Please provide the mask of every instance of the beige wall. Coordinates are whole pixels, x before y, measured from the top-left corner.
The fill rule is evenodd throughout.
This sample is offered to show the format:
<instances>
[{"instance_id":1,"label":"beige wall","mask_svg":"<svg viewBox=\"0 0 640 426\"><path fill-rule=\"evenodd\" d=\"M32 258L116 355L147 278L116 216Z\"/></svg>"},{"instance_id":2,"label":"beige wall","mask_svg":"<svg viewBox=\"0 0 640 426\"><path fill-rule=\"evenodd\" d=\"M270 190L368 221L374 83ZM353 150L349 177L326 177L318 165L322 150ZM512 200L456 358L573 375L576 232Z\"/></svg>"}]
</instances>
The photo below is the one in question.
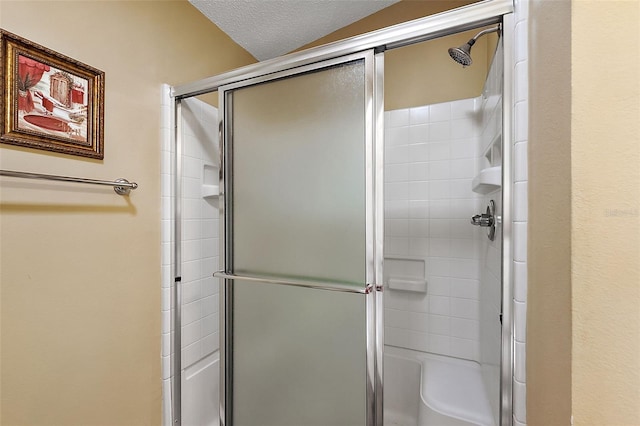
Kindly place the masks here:
<instances>
[{"instance_id":1,"label":"beige wall","mask_svg":"<svg viewBox=\"0 0 640 426\"><path fill-rule=\"evenodd\" d=\"M385 110L399 109L474 97L481 93L495 48L496 39L492 37L483 37L473 46L472 55L474 62L472 66L465 68L451 60L447 52L448 48L464 44L480 30L474 30L443 38L388 51L385 55ZM336 31L305 46L303 48L316 46L350 37L473 3L471 0L437 1L426 1L404 0Z\"/></svg>"},{"instance_id":2,"label":"beige wall","mask_svg":"<svg viewBox=\"0 0 640 426\"><path fill-rule=\"evenodd\" d=\"M529 92L530 101L529 136L529 183L528 276L526 353L527 379L527 422L531 426L569 425L571 413L571 121L571 40L567 33L570 29L571 5L568 1L534 0L530 7L530 15Z\"/></svg>"},{"instance_id":3,"label":"beige wall","mask_svg":"<svg viewBox=\"0 0 640 426\"><path fill-rule=\"evenodd\" d=\"M576 425L640 425L640 220L640 37L640 3L636 1L609 2L576 0L561 2L537 0L531 6L530 157L529 161L530 189L529 272L527 335L528 425L568 425L572 414Z\"/></svg>"},{"instance_id":4,"label":"beige wall","mask_svg":"<svg viewBox=\"0 0 640 426\"><path fill-rule=\"evenodd\" d=\"M160 101L162 83L177 84L198 79L256 61L185 1L165 2L44 2L0 1L0 27L106 71L105 146L104 162L0 145L0 168L104 179L123 177L134 180L141 186L128 197L118 196L109 188L38 182L2 178L0 197L1 377L3 425L158 425L161 417L160 325Z\"/></svg>"},{"instance_id":5,"label":"beige wall","mask_svg":"<svg viewBox=\"0 0 640 426\"><path fill-rule=\"evenodd\" d=\"M571 122L572 192L572 258L573 356L572 369L573 413L576 425L640 425L640 103L640 2L635 0L614 2L572 0L572 118Z\"/></svg>"}]
</instances>

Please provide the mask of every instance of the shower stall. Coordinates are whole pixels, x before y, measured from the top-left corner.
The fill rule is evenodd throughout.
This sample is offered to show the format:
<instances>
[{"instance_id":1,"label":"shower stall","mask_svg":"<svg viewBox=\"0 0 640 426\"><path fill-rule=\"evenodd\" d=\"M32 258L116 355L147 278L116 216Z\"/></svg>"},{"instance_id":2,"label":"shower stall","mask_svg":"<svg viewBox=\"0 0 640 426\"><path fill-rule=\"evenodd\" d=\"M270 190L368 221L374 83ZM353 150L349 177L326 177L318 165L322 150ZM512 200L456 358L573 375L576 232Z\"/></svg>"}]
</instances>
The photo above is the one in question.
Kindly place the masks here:
<instances>
[{"instance_id":1,"label":"shower stall","mask_svg":"<svg viewBox=\"0 0 640 426\"><path fill-rule=\"evenodd\" d=\"M166 362L172 364L165 385L165 424L202 425L483 425L511 425L513 357L511 266L511 72L512 4L508 1L487 1L250 66L215 77L172 88L166 110L175 145L166 149L167 183L166 249L171 252L163 273L170 278L171 305L165 310ZM467 38L470 31L477 35L463 53L450 54L459 63L470 66L470 46L485 33L497 33L472 54L485 61L484 80L476 96L400 107L385 100L385 64L392 63L394 50L453 36Z\"/></svg>"}]
</instances>

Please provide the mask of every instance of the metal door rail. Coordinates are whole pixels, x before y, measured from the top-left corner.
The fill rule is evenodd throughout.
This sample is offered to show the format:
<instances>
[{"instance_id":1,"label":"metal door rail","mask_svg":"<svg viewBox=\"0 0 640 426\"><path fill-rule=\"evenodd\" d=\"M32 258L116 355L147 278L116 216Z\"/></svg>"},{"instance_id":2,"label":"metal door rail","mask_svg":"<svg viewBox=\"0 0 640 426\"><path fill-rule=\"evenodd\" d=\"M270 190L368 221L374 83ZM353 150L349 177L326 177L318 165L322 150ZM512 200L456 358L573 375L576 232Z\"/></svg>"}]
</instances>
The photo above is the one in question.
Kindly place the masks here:
<instances>
[{"instance_id":1,"label":"metal door rail","mask_svg":"<svg viewBox=\"0 0 640 426\"><path fill-rule=\"evenodd\" d=\"M0 170L0 176L4 176L20 178L35 179L61 181L88 184L112 186L117 194L122 195L128 195L130 191L138 188L138 184L134 182L130 182L123 178L116 179L115 181L109 181L75 177L61 176L24 172L4 170Z\"/></svg>"},{"instance_id":2,"label":"metal door rail","mask_svg":"<svg viewBox=\"0 0 640 426\"><path fill-rule=\"evenodd\" d=\"M373 290L373 286L369 284L364 287L356 287L352 285L318 281L306 281L256 276L229 274L223 271L217 271L212 275L217 278L236 280L241 280L255 282L259 282L300 287L333 291L362 294L368 294Z\"/></svg>"}]
</instances>

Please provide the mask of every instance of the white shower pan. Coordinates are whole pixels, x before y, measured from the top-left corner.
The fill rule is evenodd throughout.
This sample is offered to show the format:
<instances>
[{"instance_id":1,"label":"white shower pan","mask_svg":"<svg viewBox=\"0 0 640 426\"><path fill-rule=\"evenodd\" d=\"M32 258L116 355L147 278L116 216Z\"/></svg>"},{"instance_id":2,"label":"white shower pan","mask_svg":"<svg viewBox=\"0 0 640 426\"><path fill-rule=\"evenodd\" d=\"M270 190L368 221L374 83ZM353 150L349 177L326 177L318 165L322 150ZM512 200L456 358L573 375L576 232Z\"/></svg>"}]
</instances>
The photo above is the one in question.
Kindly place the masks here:
<instances>
[{"instance_id":1,"label":"white shower pan","mask_svg":"<svg viewBox=\"0 0 640 426\"><path fill-rule=\"evenodd\" d=\"M492 426L496 425L482 380L480 367L476 362L393 347L385 346L385 380L384 403L385 409L384 426Z\"/></svg>"}]
</instances>

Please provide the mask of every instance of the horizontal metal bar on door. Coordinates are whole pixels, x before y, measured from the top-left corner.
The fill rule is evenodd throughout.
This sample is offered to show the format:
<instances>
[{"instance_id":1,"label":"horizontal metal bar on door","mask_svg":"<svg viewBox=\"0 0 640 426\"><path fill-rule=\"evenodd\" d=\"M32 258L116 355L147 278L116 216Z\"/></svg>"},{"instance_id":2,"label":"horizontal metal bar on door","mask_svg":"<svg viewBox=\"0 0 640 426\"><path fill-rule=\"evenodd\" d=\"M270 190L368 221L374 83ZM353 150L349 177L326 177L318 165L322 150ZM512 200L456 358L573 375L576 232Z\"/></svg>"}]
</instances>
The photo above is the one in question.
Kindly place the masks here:
<instances>
[{"instance_id":1,"label":"horizontal metal bar on door","mask_svg":"<svg viewBox=\"0 0 640 426\"><path fill-rule=\"evenodd\" d=\"M272 284L284 285L323 290L362 294L368 294L372 292L374 287L370 284L368 284L364 287L356 287L352 285L328 282L316 281L308 281L284 279L269 277L230 274L223 271L217 271L212 275L217 278L236 280L241 280L255 282L260 282Z\"/></svg>"}]
</instances>

